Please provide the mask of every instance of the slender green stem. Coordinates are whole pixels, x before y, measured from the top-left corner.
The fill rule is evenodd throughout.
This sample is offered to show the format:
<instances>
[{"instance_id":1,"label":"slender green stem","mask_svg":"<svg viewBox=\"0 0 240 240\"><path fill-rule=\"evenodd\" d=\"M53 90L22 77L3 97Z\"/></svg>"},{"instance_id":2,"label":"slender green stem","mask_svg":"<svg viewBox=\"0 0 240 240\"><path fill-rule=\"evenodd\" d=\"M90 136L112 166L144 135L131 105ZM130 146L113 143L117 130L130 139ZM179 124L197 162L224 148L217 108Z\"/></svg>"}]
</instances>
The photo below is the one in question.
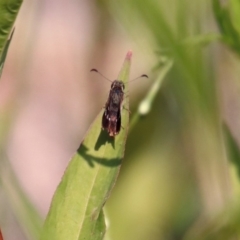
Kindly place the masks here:
<instances>
[{"instance_id":1,"label":"slender green stem","mask_svg":"<svg viewBox=\"0 0 240 240\"><path fill-rule=\"evenodd\" d=\"M140 103L138 107L138 109L134 114L130 122L130 130L129 128L130 132L132 129L138 121L141 116L143 116L147 115L150 111L152 107L152 104L162 84L164 78L171 68L173 64L173 60L170 59L166 61L166 62L163 66L158 77L156 79L147 93L145 97Z\"/></svg>"}]
</instances>

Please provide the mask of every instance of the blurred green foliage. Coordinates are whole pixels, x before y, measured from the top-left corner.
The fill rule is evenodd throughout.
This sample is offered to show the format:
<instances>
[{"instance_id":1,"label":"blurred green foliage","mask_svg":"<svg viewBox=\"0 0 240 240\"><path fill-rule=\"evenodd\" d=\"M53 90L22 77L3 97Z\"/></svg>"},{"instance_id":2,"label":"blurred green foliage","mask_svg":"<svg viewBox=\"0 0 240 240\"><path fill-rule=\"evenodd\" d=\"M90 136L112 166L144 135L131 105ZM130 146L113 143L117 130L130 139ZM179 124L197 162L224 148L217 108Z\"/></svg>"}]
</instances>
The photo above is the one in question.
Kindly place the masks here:
<instances>
[{"instance_id":1,"label":"blurred green foliage","mask_svg":"<svg viewBox=\"0 0 240 240\"><path fill-rule=\"evenodd\" d=\"M240 2L236 0L232 0L228 3L224 5L221 1L217 0L213 0L213 9L217 23L221 32L222 36L222 41L237 54L239 55L240 53L240 29L239 24L240 18L239 14L240 8Z\"/></svg>"},{"instance_id":2,"label":"blurred green foliage","mask_svg":"<svg viewBox=\"0 0 240 240\"><path fill-rule=\"evenodd\" d=\"M107 205L110 220L109 239L233 239L237 239L239 233L238 229L239 221L225 209L238 196L231 192L233 187L230 166L231 150L235 151L235 157L239 145L231 138L233 149L225 140L217 89L217 67L213 52L213 44L220 41L230 47L234 53L238 53L239 44L238 33L239 1L229 1L224 5L219 1L201 1L153 1L141 1L131 0L129 1L108 1L108 6L112 15L121 21L135 39L141 36L148 38L152 51L156 52L159 60L156 66L161 66L161 59L165 56L174 60L174 66L164 83L155 101L153 111L139 123L133 131L128 142L125 163L120 181ZM220 34L213 30L211 20L213 15L220 28ZM155 77L162 69L154 67ZM219 224L226 216L229 221ZM150 48L145 44L146 49Z\"/></svg>"}]
</instances>

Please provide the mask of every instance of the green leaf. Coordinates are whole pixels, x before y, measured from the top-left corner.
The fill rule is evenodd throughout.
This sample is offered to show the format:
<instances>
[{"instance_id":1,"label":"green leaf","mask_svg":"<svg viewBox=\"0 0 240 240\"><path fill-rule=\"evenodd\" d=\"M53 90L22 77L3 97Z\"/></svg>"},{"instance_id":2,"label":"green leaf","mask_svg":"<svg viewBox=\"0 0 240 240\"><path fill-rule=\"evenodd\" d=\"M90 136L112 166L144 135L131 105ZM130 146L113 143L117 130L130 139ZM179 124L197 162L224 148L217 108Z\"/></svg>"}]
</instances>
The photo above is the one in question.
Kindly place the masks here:
<instances>
[{"instance_id":1,"label":"green leaf","mask_svg":"<svg viewBox=\"0 0 240 240\"><path fill-rule=\"evenodd\" d=\"M7 54L8 50L9 47L14 33L14 30L13 30L10 36L5 45L2 53L0 59L0 76L1 78L3 68Z\"/></svg>"},{"instance_id":2,"label":"green leaf","mask_svg":"<svg viewBox=\"0 0 240 240\"><path fill-rule=\"evenodd\" d=\"M105 232L105 223L102 209L106 201L109 196L118 175L124 153L129 121L129 111L122 111L122 124L123 128L115 138L109 137L106 131L101 131L101 120L103 112L102 110L89 130L83 142L70 162L62 179L54 195L49 212L44 225L41 239L62 240L70 239L73 240L89 240L102 239ZM129 76L131 57L132 54L130 50L127 55L119 75L118 79L126 83ZM128 109L129 103L128 98L125 98L124 106ZM126 91L128 88L128 84L126 84Z\"/></svg>"},{"instance_id":3,"label":"green leaf","mask_svg":"<svg viewBox=\"0 0 240 240\"><path fill-rule=\"evenodd\" d=\"M226 123L223 126L223 131L225 138L227 149L227 151L229 158L235 166L237 170L239 179L240 177L240 151L237 142L231 132L229 128Z\"/></svg>"},{"instance_id":4,"label":"green leaf","mask_svg":"<svg viewBox=\"0 0 240 240\"><path fill-rule=\"evenodd\" d=\"M230 10L231 16L233 23L233 24L235 28L238 32L240 35L240 28L239 24L240 20L240 1L238 0L232 0L228 1L230 2Z\"/></svg>"},{"instance_id":5,"label":"green leaf","mask_svg":"<svg viewBox=\"0 0 240 240\"><path fill-rule=\"evenodd\" d=\"M6 42L10 33L22 3L22 0L1 0L0 3L0 53L2 54L3 49Z\"/></svg>"},{"instance_id":6,"label":"green leaf","mask_svg":"<svg viewBox=\"0 0 240 240\"><path fill-rule=\"evenodd\" d=\"M5 60L8 47L11 40L12 34L9 39L10 41L8 41L8 36L9 36L14 23L21 5L22 4L22 0L1 0L0 3L0 40L1 68L0 70L2 71L2 65L3 67L2 61L4 61Z\"/></svg>"},{"instance_id":7,"label":"green leaf","mask_svg":"<svg viewBox=\"0 0 240 240\"><path fill-rule=\"evenodd\" d=\"M238 8L234 11L235 15L230 12L229 8L234 7L237 5L232 2L234 1L230 2L230 6L226 6L222 4L221 4L219 0L213 0L212 3L215 16L217 22L220 30L223 36L222 41L226 44L233 50L237 53L240 54L240 37L238 29L238 28L235 27L239 24L235 22L236 20L237 19L233 17L236 15L236 11L238 11ZM234 4L234 6L231 5Z\"/></svg>"}]
</instances>

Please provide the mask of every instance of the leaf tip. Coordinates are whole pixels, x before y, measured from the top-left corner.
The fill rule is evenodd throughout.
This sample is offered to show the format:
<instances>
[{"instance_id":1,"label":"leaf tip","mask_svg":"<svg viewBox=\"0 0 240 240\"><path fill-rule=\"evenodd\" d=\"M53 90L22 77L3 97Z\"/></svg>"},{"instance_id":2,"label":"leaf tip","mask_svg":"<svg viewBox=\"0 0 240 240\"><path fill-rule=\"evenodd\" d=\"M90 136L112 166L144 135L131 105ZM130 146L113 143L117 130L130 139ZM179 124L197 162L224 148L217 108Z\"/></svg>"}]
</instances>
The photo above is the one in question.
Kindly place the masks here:
<instances>
[{"instance_id":1,"label":"leaf tip","mask_svg":"<svg viewBox=\"0 0 240 240\"><path fill-rule=\"evenodd\" d=\"M127 52L126 59L127 60L131 60L132 56L132 50L130 50Z\"/></svg>"}]
</instances>

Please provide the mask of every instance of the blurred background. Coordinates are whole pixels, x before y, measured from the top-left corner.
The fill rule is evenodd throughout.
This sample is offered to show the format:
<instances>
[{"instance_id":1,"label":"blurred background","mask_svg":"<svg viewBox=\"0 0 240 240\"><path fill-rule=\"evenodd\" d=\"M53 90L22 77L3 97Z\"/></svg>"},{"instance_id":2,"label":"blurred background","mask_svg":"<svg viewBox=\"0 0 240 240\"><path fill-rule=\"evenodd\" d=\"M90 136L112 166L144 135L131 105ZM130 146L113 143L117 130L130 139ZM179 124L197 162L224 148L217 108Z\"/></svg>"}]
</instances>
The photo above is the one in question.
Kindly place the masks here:
<instances>
[{"instance_id":1,"label":"blurred background","mask_svg":"<svg viewBox=\"0 0 240 240\"><path fill-rule=\"evenodd\" d=\"M221 23L216 5L218 1L196 0L147 0L98 0L94 1L80 0L24 0L15 24L15 32L10 47L0 83L0 113L8 116L1 130L4 134L3 147L2 151L6 159L5 168L1 170L6 175L5 190L0 192L2 201L0 222L5 239L16 240L32 239L30 227L25 225L22 207L18 200L18 188L22 188L26 197L40 215L44 219L48 211L51 199L69 161L83 139L89 126L106 102L110 85L98 75L88 72L92 68L96 68L107 77L114 80L118 74L128 49L133 50L133 60L131 70L131 79L147 73L150 79L140 79L130 85L130 109L133 114L143 98L160 73L165 59L173 59L174 64L164 80L160 90L154 101L150 114L140 119L130 132L126 148L125 156L119 178L110 198L105 206L108 228L106 239L123 240L148 240L213 239L238 239L240 221L238 200L240 195L239 176L239 158L237 145L240 140L240 98L238 36L233 34L228 38L222 36L217 25ZM240 14L236 1L220 1L230 15L234 28L238 33L239 27L236 23Z\"/></svg>"}]
</instances>

